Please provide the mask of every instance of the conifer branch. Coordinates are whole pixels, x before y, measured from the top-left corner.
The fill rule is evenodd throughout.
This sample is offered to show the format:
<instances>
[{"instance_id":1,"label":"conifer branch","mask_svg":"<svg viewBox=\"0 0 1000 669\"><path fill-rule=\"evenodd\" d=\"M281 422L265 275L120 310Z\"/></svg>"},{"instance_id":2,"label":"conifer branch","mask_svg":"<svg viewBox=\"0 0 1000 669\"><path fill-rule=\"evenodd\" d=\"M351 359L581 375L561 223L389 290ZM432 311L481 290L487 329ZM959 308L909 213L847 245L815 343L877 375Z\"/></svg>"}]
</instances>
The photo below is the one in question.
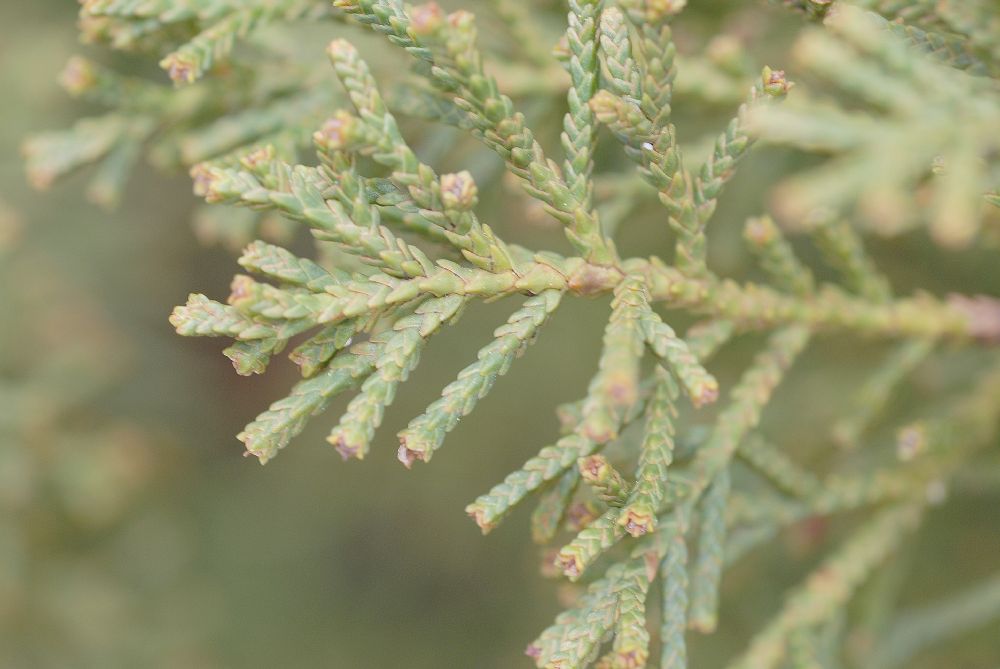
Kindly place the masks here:
<instances>
[{"instance_id":1,"label":"conifer branch","mask_svg":"<svg viewBox=\"0 0 1000 669\"><path fill-rule=\"evenodd\" d=\"M815 289L815 280L810 270L801 263L788 241L769 217L764 216L750 219L746 223L744 229L744 237L762 267L776 285L792 294L804 297L811 295Z\"/></svg>"},{"instance_id":2,"label":"conifer branch","mask_svg":"<svg viewBox=\"0 0 1000 669\"><path fill-rule=\"evenodd\" d=\"M753 435L740 443L737 453L739 457L765 476L778 488L784 492L803 500L809 500L818 496L822 490L822 484L815 475L795 463L782 452L758 435Z\"/></svg>"},{"instance_id":3,"label":"conifer branch","mask_svg":"<svg viewBox=\"0 0 1000 669\"><path fill-rule=\"evenodd\" d=\"M571 0L566 39L570 55L567 66L572 82L568 96L569 110L564 119L563 146L567 156L563 170L568 187L581 206L589 210L592 205L592 194L590 190L595 133L593 113L588 103L597 89L598 73L597 41L596 36L598 18L600 13L598 0Z\"/></svg>"},{"instance_id":4,"label":"conifer branch","mask_svg":"<svg viewBox=\"0 0 1000 669\"><path fill-rule=\"evenodd\" d=\"M514 110L512 101L498 90L495 79L484 72L481 57L476 47L476 32L473 16L467 12L456 12L445 19L433 5L421 12L415 28L412 18L400 3L388 0L338 0L334 5L355 16L359 22L368 25L431 66L429 73L438 86L455 96L454 103L468 114L476 129L477 136L504 158L513 174L524 180L528 192L543 201L547 211L566 225L567 236L584 257L599 264L608 264L614 261L614 251L602 234L595 214L567 184L556 166L546 158L540 145L525 125L523 115ZM444 51L443 58L436 55L435 42ZM595 58L586 66L596 68Z\"/></svg>"},{"instance_id":5,"label":"conifer branch","mask_svg":"<svg viewBox=\"0 0 1000 669\"><path fill-rule=\"evenodd\" d=\"M636 482L618 520L632 536L640 536L656 529L657 513L666 494L668 468L673 460L675 407L678 391L673 378L660 367L654 372L655 388L646 410L646 424L637 467Z\"/></svg>"},{"instance_id":6,"label":"conifer branch","mask_svg":"<svg viewBox=\"0 0 1000 669\"><path fill-rule=\"evenodd\" d=\"M722 32L704 48L685 35L684 0L568 0L554 60L547 56L547 9L494 0L493 9L515 46L480 42L472 13L384 0L85 0L80 11L83 38L158 59L178 86L127 76L81 58L72 59L61 77L67 92L108 111L24 143L29 179L40 188L92 164L91 198L112 205L143 156L160 167L188 169L221 229L201 228L245 247L227 300L218 302L195 292L169 318L179 335L227 338L226 354L239 374L262 374L285 349L303 378L237 435L248 453L267 463L343 392L355 391L327 439L345 459L361 459L380 446L377 428L434 335L457 320L469 304L512 298L508 318L440 394L397 435L401 463L428 462L539 335L561 303L583 297L610 300L600 346L584 396L559 408L560 436L465 509L487 533L532 493L539 493L530 533L547 548L544 573L586 583L580 596L526 650L538 667L637 669L658 649L664 669L687 668L686 630L710 633L726 615L718 610L725 568L793 525L866 515L850 537L799 586L732 664L733 669L821 665L847 642L851 597L918 526L924 507L941 502L950 478L977 465L998 429L1000 299L986 295L896 294L862 236L923 228L944 251L989 238L998 180L1000 14L986 3L943 3L930 0L773 0L807 18L790 54L803 82L794 92L782 71L751 64L760 25ZM775 392L810 342L821 360L827 331L843 340L890 339L892 348L861 385L843 390L851 406L830 432L846 448L799 457L800 434L783 434L763 415L783 399ZM766 211L746 222L742 235L766 278L740 283L734 260L709 267L709 231L724 190L756 141L819 154L812 163L775 160L761 171L780 180ZM888 622L874 652L878 666L899 666L924 646L996 613L992 581L986 587ZM365 62L345 31L327 47L327 59L302 60L265 30L333 19L373 32L409 55L410 73L400 82L392 52ZM900 385L944 345L962 350L963 363L988 370L955 402L924 392L904 425L890 426ZM663 207L674 256L622 257L610 234L625 221L639 220L654 193ZM542 213L558 222L570 244L565 254L528 246L518 226ZM312 258L254 238L279 218L312 236L318 251ZM722 357L743 360L738 381L709 358L743 333L760 333L767 343L747 365L739 342ZM723 104L737 108L721 132L703 142L687 134ZM502 216L490 217L501 168L528 193L523 200L504 193ZM832 273L795 252L811 241ZM707 159L695 170L686 158L704 144ZM458 137L471 137L489 149L474 155ZM617 142L597 147L599 123ZM890 427L898 427L896 442L878 443ZM694 413L723 397L719 411Z\"/></svg>"},{"instance_id":7,"label":"conifer branch","mask_svg":"<svg viewBox=\"0 0 1000 669\"><path fill-rule=\"evenodd\" d=\"M766 101L782 98L786 95L791 85L785 78L784 72L765 67L761 74L760 80L753 85L746 101L716 140L712 153L700 169L693 185L694 203L699 227L703 227L713 214L722 188L735 172L735 167L753 143L746 124L750 110Z\"/></svg>"},{"instance_id":8,"label":"conifer branch","mask_svg":"<svg viewBox=\"0 0 1000 669\"><path fill-rule=\"evenodd\" d=\"M711 633L716 629L718 618L718 602L726 534L725 509L730 488L730 479L728 469L723 469L713 480L701 501L700 508L700 531L698 537L698 550L692 574L691 589L691 608L689 614L689 626L702 633Z\"/></svg>"},{"instance_id":9,"label":"conifer branch","mask_svg":"<svg viewBox=\"0 0 1000 669\"><path fill-rule=\"evenodd\" d=\"M870 572L891 554L902 539L915 529L921 518L921 505L911 503L889 508L870 521L833 555L829 558L797 589L790 596L780 614L753 639L747 652L729 665L730 669L769 669L778 665L787 652L788 636L800 629L825 622L843 605Z\"/></svg>"},{"instance_id":10,"label":"conifer branch","mask_svg":"<svg viewBox=\"0 0 1000 669\"><path fill-rule=\"evenodd\" d=\"M345 459L352 457L363 459L376 429L381 423L385 408L393 401L398 384L406 381L409 374L417 365L421 351L427 339L442 323L455 320L465 301L462 297L452 295L447 297L428 300L417 307L413 315L401 318L394 323L392 333L373 337L370 341L379 347L379 357L376 362L374 373L361 385L361 393L351 401L337 426L327 439Z\"/></svg>"},{"instance_id":11,"label":"conifer branch","mask_svg":"<svg viewBox=\"0 0 1000 669\"><path fill-rule=\"evenodd\" d=\"M476 362L462 370L455 381L444 388L441 398L430 405L424 413L412 420L400 434L400 457L409 463L415 458L426 462L435 450L441 446L447 433L453 429L461 418L470 413L478 402L488 394L497 378L509 370L513 362L536 338L540 328L559 304L561 292L548 290L527 300L521 308L514 312L505 324L494 331L495 340L479 351Z\"/></svg>"},{"instance_id":12,"label":"conifer branch","mask_svg":"<svg viewBox=\"0 0 1000 669\"><path fill-rule=\"evenodd\" d=\"M660 565L661 597L662 608L660 638L662 646L661 653L661 669L682 669L687 666L687 655L685 634L687 627L688 597L688 552L685 538L686 526L686 517L676 510L669 520L671 525L660 530L663 541L669 542L664 558Z\"/></svg>"},{"instance_id":13,"label":"conifer branch","mask_svg":"<svg viewBox=\"0 0 1000 669\"><path fill-rule=\"evenodd\" d=\"M177 84L188 84L194 82L216 63L230 54L237 39L245 38L249 33L265 23L279 20L290 21L304 18L310 15L317 16L325 11L321 4L311 0L286 0L282 2L266 4L234 10L207 27L190 41L165 57L160 64Z\"/></svg>"}]
</instances>

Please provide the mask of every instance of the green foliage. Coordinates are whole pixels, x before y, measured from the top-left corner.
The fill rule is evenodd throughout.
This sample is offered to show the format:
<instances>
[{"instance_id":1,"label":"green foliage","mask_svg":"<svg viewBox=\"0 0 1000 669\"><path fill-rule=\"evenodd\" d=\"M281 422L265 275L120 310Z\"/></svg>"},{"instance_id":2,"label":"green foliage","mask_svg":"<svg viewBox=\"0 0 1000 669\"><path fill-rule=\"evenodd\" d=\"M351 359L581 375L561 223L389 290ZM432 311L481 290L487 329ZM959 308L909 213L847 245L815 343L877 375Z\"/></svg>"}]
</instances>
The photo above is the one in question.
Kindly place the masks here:
<instances>
[{"instance_id":1,"label":"green foliage","mask_svg":"<svg viewBox=\"0 0 1000 669\"><path fill-rule=\"evenodd\" d=\"M519 298L508 319L431 405L399 432L398 459L407 466L430 461L452 431L491 391L567 299L611 296L600 354L584 398L564 408L563 434L465 509L485 533L494 529L520 502L539 492L531 533L540 543L563 542L546 567L587 586L526 651L539 667L643 667L653 651L649 620L658 620L662 667L687 667L686 630L711 634L725 617L719 594L725 568L768 538L802 521L856 512L869 517L798 586L730 667L824 666L824 650L848 644L837 626L853 597L918 527L937 490L995 439L1000 389L1000 304L994 298L920 293L897 298L865 248L862 232L893 235L922 226L944 247L968 246L987 224L986 207L997 204L997 10L981 2L962 12L945 3L793 1L779 2L823 23L805 27L791 54L804 82L794 89L784 71L759 64L699 161L675 114L675 93L705 90L708 74L686 82L674 39L684 0L571 1L558 59L568 75L523 97L546 102L561 94L561 159L549 157L554 138L535 134L503 80L487 64L472 13L384 0L258 2L90 0L82 6L85 34L93 39L158 53L180 90L119 76L75 60L64 77L70 89L116 110L28 143L29 173L40 186L87 163L100 162L95 190L114 194L144 146L165 164L191 167L197 193L210 202L283 217L308 230L326 257L314 261L261 241L250 243L239 262L252 276L237 276L225 304L196 293L169 318L179 334L234 339L227 351L239 374L260 374L288 345L303 378L238 435L248 453L267 463L343 392L358 390L327 439L345 459L366 457L387 410L431 339L473 302ZM814 468L788 452L796 445L770 438L765 412L806 348L822 349L828 331L839 339L880 338L894 342L886 359L854 393L855 404L831 430L843 447ZM483 144L566 238L569 254L504 241L510 220L480 220L479 193L489 180L468 170L441 174L411 143L406 116L442 122ZM723 277L710 267L709 231L731 224L720 212L727 189L758 140L828 154L826 161L781 183L772 198L773 213L748 220L743 233L768 282ZM265 41L239 61L236 45L271 23L347 20L401 48L412 69L403 97L389 91L351 42L338 37L326 51L342 92L327 88L314 66L294 69L284 82ZM977 386L929 404L889 447L874 429L896 389L944 344L963 348L983 370ZM652 187L672 257L626 257L610 234ZM878 655L887 667L903 662L921 646L912 629L945 638L952 630L929 612L901 618ZM727 387L710 370L715 350L750 333L765 333L765 343ZM997 614L995 589L944 606L962 624ZM496 9L515 35L530 35L538 26L519 6L501 2ZM808 233L825 266L810 268L781 230ZM535 45L525 45L530 72L549 73ZM707 431L690 424L723 397ZM595 160L601 150L624 156L607 171ZM687 329L677 310L707 318ZM619 145L600 147L604 128ZM632 171L646 186L622 185Z\"/></svg>"},{"instance_id":2,"label":"green foliage","mask_svg":"<svg viewBox=\"0 0 1000 669\"><path fill-rule=\"evenodd\" d=\"M783 108L754 116L753 128L766 139L837 154L834 161L788 180L775 195L775 212L791 223L803 224L827 212L856 211L858 223L880 234L894 235L915 225L926 224L939 244L961 247L973 242L987 201L983 196L995 189L996 174L989 164L989 156L996 151L996 128L1000 120L995 80L986 75L994 71L994 60L979 61L972 51L975 40L944 32L942 39L954 39L958 53L930 44L935 32L906 32L901 25L845 4L827 16L823 29L806 30L791 51L799 68L826 87L840 90L870 112L864 114L832 104L824 95L802 95ZM917 199L909 195L916 189L922 191Z\"/></svg>"}]
</instances>

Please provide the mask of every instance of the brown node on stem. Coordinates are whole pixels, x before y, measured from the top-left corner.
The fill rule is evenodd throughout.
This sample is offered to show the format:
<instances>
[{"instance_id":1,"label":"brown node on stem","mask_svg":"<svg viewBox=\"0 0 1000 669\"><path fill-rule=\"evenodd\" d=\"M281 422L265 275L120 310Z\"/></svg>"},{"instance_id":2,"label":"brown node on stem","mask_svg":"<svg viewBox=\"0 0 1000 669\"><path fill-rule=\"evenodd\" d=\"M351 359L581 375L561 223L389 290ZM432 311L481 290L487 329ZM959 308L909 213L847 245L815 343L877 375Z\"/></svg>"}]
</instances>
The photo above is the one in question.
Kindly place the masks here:
<instances>
[{"instance_id":1,"label":"brown node on stem","mask_svg":"<svg viewBox=\"0 0 1000 669\"><path fill-rule=\"evenodd\" d=\"M1000 299L990 296L983 295L969 296L958 294L948 295L948 303L951 307L965 315L967 319L969 334L975 338L990 342L1000 342Z\"/></svg>"},{"instance_id":2,"label":"brown node on stem","mask_svg":"<svg viewBox=\"0 0 1000 669\"><path fill-rule=\"evenodd\" d=\"M583 296L594 296L603 294L608 292L621 281L623 275L621 270L616 267L603 266L584 263L568 277L568 287L576 294Z\"/></svg>"}]
</instances>

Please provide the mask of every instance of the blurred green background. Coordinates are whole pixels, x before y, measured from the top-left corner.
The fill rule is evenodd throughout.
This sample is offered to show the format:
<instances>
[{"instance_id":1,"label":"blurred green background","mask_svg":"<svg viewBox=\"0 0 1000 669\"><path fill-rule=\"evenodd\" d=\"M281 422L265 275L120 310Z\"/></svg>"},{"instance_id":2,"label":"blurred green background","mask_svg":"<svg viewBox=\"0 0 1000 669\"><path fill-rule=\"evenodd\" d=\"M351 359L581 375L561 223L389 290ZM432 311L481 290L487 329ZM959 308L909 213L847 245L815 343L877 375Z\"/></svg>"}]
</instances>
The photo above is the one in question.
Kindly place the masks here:
<instances>
[{"instance_id":1,"label":"blurred green background","mask_svg":"<svg viewBox=\"0 0 1000 669\"><path fill-rule=\"evenodd\" d=\"M80 51L74 27L76 4L62 0L0 3L0 453L0 667L528 667L521 650L559 612L559 585L538 576L539 552L528 540L524 510L485 539L461 509L556 436L555 404L578 398L591 374L606 304L569 299L550 326L483 405L455 431L433 463L408 472L395 461L395 432L430 402L506 317L506 305L476 306L460 325L435 338L414 378L402 388L367 461L344 463L323 440L344 398L265 469L243 457L233 434L292 384L296 372L289 363L260 378L238 378L216 342L178 338L166 318L191 290L222 297L236 268L232 251L198 245L190 223L194 201L187 176L140 171L120 208L111 214L85 203L79 178L39 195L27 187L17 148L29 132L66 126L87 109L58 90L56 76L69 56ZM715 667L771 615L784 591L834 540L807 526L744 562L728 576L722 633L696 646L696 666ZM991 572L1000 549L995 510L1000 499L979 497L937 509L915 546L910 580L916 602ZM798 391L784 393L768 425L779 425L783 443L807 443L804 453L829 446L814 428L845 405L839 382L857 380L882 347L827 339L792 377ZM1000 277L991 251L943 255L917 236L876 249L897 285L999 291ZM719 214L728 232L715 239L715 266L730 274L750 271L738 240L739 221L761 209L763 184L795 164L782 152L764 152L734 185ZM1000 627L995 625L913 666L992 669L1000 660ZM655 211L628 221L622 244L629 252L656 253L664 248ZM959 385L970 366L958 356L914 380L914 397ZM717 364L721 380L732 381L755 341L727 349ZM931 278L908 268L936 266ZM502 211L496 194L483 205ZM709 3L704 15L728 3ZM525 239L525 230L500 230Z\"/></svg>"}]
</instances>

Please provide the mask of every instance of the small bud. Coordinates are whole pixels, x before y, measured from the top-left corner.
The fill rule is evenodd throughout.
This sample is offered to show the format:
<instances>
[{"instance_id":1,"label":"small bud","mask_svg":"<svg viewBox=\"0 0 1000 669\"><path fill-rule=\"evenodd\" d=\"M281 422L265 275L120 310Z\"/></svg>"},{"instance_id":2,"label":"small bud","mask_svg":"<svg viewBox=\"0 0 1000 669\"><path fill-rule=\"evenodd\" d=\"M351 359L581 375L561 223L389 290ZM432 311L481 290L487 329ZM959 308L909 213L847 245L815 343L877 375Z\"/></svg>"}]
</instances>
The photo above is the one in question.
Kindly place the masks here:
<instances>
[{"instance_id":1,"label":"small bud","mask_svg":"<svg viewBox=\"0 0 1000 669\"><path fill-rule=\"evenodd\" d=\"M240 159L241 165L249 171L254 172L263 165L266 165L274 161L275 155L275 150L272 144L255 149Z\"/></svg>"},{"instance_id":2,"label":"small bud","mask_svg":"<svg viewBox=\"0 0 1000 669\"><path fill-rule=\"evenodd\" d=\"M475 24L474 20L475 18L472 13L464 10L458 10L447 15L447 20L450 27L460 32L466 32L474 30Z\"/></svg>"},{"instance_id":3,"label":"small bud","mask_svg":"<svg viewBox=\"0 0 1000 669\"><path fill-rule=\"evenodd\" d=\"M927 436L925 426L918 424L903 427L898 433L896 447L898 459L903 462L909 462L926 450L927 446Z\"/></svg>"},{"instance_id":4,"label":"small bud","mask_svg":"<svg viewBox=\"0 0 1000 669\"><path fill-rule=\"evenodd\" d=\"M319 149L327 151L341 151L348 150L356 142L360 128L360 123L358 119L347 111L338 110L333 117L324 122L321 128L314 133L313 138L315 143Z\"/></svg>"},{"instance_id":5,"label":"small bud","mask_svg":"<svg viewBox=\"0 0 1000 669\"><path fill-rule=\"evenodd\" d=\"M397 459L409 470L412 466L416 461L426 462L429 458L429 454L424 450L418 450L410 447L411 442L405 437L400 437L400 446L397 452Z\"/></svg>"},{"instance_id":6,"label":"small bud","mask_svg":"<svg viewBox=\"0 0 1000 669\"><path fill-rule=\"evenodd\" d=\"M467 506L465 510L467 514L474 520L484 534L488 533L495 528L496 523L487 521L485 509L474 503ZM401 446L400 451L402 452L403 447Z\"/></svg>"},{"instance_id":7,"label":"small bud","mask_svg":"<svg viewBox=\"0 0 1000 669\"><path fill-rule=\"evenodd\" d=\"M576 580L582 573L584 567L579 556L574 553L564 552L560 551L555 561L555 566L559 568L563 574L572 580Z\"/></svg>"},{"instance_id":8,"label":"small bud","mask_svg":"<svg viewBox=\"0 0 1000 669\"><path fill-rule=\"evenodd\" d=\"M178 53L172 53L160 62L160 66L167 71L170 78L177 84L189 84L194 82L197 77L197 65L190 58Z\"/></svg>"},{"instance_id":9,"label":"small bud","mask_svg":"<svg viewBox=\"0 0 1000 669\"><path fill-rule=\"evenodd\" d=\"M775 239L777 234L777 230L773 220L765 216L763 217L754 217L747 220L744 230L744 236L746 240L755 246L763 247Z\"/></svg>"},{"instance_id":10,"label":"small bud","mask_svg":"<svg viewBox=\"0 0 1000 669\"><path fill-rule=\"evenodd\" d=\"M1000 341L1000 299L985 295L967 296L956 294L948 295L948 303L951 308L965 316L969 334L974 337L983 341L994 342Z\"/></svg>"},{"instance_id":11,"label":"small bud","mask_svg":"<svg viewBox=\"0 0 1000 669\"><path fill-rule=\"evenodd\" d=\"M212 169L205 163L200 163L190 167L189 174L193 181L193 191L196 196L205 198L210 201L218 201L219 198L212 196L212 188L217 179L216 175Z\"/></svg>"},{"instance_id":12,"label":"small bud","mask_svg":"<svg viewBox=\"0 0 1000 669\"><path fill-rule=\"evenodd\" d=\"M634 537L639 537L654 529L656 525L656 517L648 505L634 504L618 519L618 524L624 527L627 533Z\"/></svg>"},{"instance_id":13,"label":"small bud","mask_svg":"<svg viewBox=\"0 0 1000 669\"><path fill-rule=\"evenodd\" d=\"M696 408L700 408L712 404L718 400L719 394L719 387L718 383L714 377L709 376L702 379L688 387L688 391L692 405Z\"/></svg>"},{"instance_id":14,"label":"small bud","mask_svg":"<svg viewBox=\"0 0 1000 669\"><path fill-rule=\"evenodd\" d=\"M93 88L97 81L95 70L93 64L84 58L77 56L73 56L68 62L60 76L59 81L62 86L72 95L77 96Z\"/></svg>"},{"instance_id":15,"label":"small bud","mask_svg":"<svg viewBox=\"0 0 1000 669\"><path fill-rule=\"evenodd\" d=\"M435 1L413 7L410 13L410 25L408 31L413 37L426 37L433 36L439 33L445 24L445 14L439 5Z\"/></svg>"},{"instance_id":16,"label":"small bud","mask_svg":"<svg viewBox=\"0 0 1000 669\"><path fill-rule=\"evenodd\" d=\"M356 48L347 40L339 38L330 42L327 47L326 51L329 58L334 61L339 61L356 56Z\"/></svg>"},{"instance_id":17,"label":"small bud","mask_svg":"<svg viewBox=\"0 0 1000 669\"><path fill-rule=\"evenodd\" d=\"M256 283L250 276L240 274L235 276L231 283L230 290L230 294L227 299L227 303L233 306L238 306L242 303L253 300L257 296Z\"/></svg>"},{"instance_id":18,"label":"small bud","mask_svg":"<svg viewBox=\"0 0 1000 669\"><path fill-rule=\"evenodd\" d=\"M763 89L766 94L773 97L781 97L787 94L793 85L791 82L787 81L784 70L774 70L766 66L763 68L761 80L763 85Z\"/></svg>"},{"instance_id":19,"label":"small bud","mask_svg":"<svg viewBox=\"0 0 1000 669\"><path fill-rule=\"evenodd\" d=\"M442 175L440 180L442 201L446 209L465 211L471 210L478 203L478 193L476 184L471 174L467 171L462 171L458 173Z\"/></svg>"},{"instance_id":20,"label":"small bud","mask_svg":"<svg viewBox=\"0 0 1000 669\"><path fill-rule=\"evenodd\" d=\"M556 559L558 554L558 550L553 548L544 549L541 560L540 568L540 572L543 577L552 579L561 578L562 574L558 569L556 565Z\"/></svg>"},{"instance_id":21,"label":"small bud","mask_svg":"<svg viewBox=\"0 0 1000 669\"><path fill-rule=\"evenodd\" d=\"M340 434L332 434L327 438L327 442L331 444L345 462L346 461L353 458L363 460L365 453L363 448L357 445L349 444L346 438Z\"/></svg>"},{"instance_id":22,"label":"small bud","mask_svg":"<svg viewBox=\"0 0 1000 669\"><path fill-rule=\"evenodd\" d=\"M578 462L578 467L585 481L589 483L595 483L604 481L608 478L611 468L610 464L603 455L598 454L582 458Z\"/></svg>"},{"instance_id":23,"label":"small bud","mask_svg":"<svg viewBox=\"0 0 1000 669\"><path fill-rule=\"evenodd\" d=\"M601 499L612 505L620 505L624 502L627 492L628 485L623 477L608 461L606 457L600 454L597 454L578 459L578 468L584 481L590 485Z\"/></svg>"}]
</instances>

